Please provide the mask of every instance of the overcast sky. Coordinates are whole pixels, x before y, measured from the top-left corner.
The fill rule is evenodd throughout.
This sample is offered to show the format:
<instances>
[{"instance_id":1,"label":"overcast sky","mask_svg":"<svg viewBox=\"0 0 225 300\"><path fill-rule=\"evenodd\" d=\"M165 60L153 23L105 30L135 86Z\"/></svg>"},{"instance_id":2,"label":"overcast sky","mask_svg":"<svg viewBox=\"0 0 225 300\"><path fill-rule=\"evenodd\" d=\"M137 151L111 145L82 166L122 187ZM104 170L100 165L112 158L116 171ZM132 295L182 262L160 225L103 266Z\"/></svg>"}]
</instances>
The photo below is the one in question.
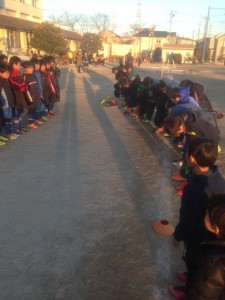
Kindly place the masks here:
<instances>
[{"instance_id":1,"label":"overcast sky","mask_svg":"<svg viewBox=\"0 0 225 300\"><path fill-rule=\"evenodd\" d=\"M208 30L210 36L214 35L218 33L225 32L225 4L224 0L216 0L212 1L204 0L190 0L186 1L168 0L153 1L147 0L128 0L124 1L118 0L109 1L103 0L85 0L81 1L67 0L60 1L52 0L43 0L44 15L46 20L50 14L58 15L61 14L65 11L76 14L81 14L92 15L98 12L108 14L113 24L114 24L115 32L119 34L129 31L129 24L137 23L137 12L140 11L141 24L145 27L150 27L154 24L157 30L162 30L169 31L170 25L170 16L172 11L172 16L171 31L175 31L180 36L198 38L198 35L202 36L204 31L205 20L208 13L208 8L210 5L210 16Z\"/></svg>"}]
</instances>

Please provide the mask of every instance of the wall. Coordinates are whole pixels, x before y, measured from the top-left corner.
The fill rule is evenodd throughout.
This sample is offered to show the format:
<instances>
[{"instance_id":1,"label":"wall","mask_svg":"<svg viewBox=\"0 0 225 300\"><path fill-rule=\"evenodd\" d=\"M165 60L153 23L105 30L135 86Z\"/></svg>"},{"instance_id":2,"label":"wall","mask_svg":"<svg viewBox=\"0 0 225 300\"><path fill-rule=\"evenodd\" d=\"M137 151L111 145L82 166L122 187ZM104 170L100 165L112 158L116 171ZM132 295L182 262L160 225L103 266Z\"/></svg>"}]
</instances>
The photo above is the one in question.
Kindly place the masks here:
<instances>
[{"instance_id":1,"label":"wall","mask_svg":"<svg viewBox=\"0 0 225 300\"><path fill-rule=\"evenodd\" d=\"M0 12L3 14L15 17L22 18L33 21L37 22L41 22L43 19L42 4L42 0L38 0L37 3L37 7L32 6L32 0L25 0L23 4L18 0L6 0L8 1L4 1L4 6L2 2L2 9L0 5ZM0 3L1 4L2 0Z\"/></svg>"}]
</instances>

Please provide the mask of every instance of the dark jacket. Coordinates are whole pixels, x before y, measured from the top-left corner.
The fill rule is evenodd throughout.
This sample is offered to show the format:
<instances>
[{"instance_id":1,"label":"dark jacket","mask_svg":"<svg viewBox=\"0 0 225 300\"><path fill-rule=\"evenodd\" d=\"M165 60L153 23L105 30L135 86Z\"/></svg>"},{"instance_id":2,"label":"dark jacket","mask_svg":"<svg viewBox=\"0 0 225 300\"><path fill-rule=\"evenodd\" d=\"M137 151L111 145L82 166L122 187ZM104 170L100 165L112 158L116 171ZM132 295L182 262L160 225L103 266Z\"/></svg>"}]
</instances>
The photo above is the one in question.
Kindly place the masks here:
<instances>
[{"instance_id":1,"label":"dark jacket","mask_svg":"<svg viewBox=\"0 0 225 300\"><path fill-rule=\"evenodd\" d=\"M50 89L51 91L50 83L48 79L48 73L46 72L40 71L42 83L43 91L44 101L47 106L50 102Z\"/></svg>"},{"instance_id":2,"label":"dark jacket","mask_svg":"<svg viewBox=\"0 0 225 300\"><path fill-rule=\"evenodd\" d=\"M57 86L57 82L56 75L50 68L50 70L46 70L47 77L50 88L49 99L45 102L53 103L58 102L60 99L59 90L59 86Z\"/></svg>"},{"instance_id":3,"label":"dark jacket","mask_svg":"<svg viewBox=\"0 0 225 300\"><path fill-rule=\"evenodd\" d=\"M217 122L215 113L194 105L192 104L178 104L171 108L171 113L174 117L179 116L182 120L185 126L186 132L185 132L187 139L187 144L193 136L201 136L213 139L214 140L218 143L219 143L220 139L220 130L219 130Z\"/></svg>"},{"instance_id":4,"label":"dark jacket","mask_svg":"<svg viewBox=\"0 0 225 300\"><path fill-rule=\"evenodd\" d=\"M187 186L184 188L182 197L181 202L179 221L175 229L174 235L175 239L179 241L183 241L187 244L192 243L196 243L198 244L203 241L206 237L208 232L205 228L203 224L203 219L205 215L206 208L208 201L209 197L213 194L225 194L225 180L220 173L217 166L213 166L210 171L208 175L191 175Z\"/></svg>"},{"instance_id":5,"label":"dark jacket","mask_svg":"<svg viewBox=\"0 0 225 300\"><path fill-rule=\"evenodd\" d=\"M200 258L194 280L189 293L188 300L224 300L225 298L225 240L215 240L213 241L205 242L201 244L200 251Z\"/></svg>"},{"instance_id":6,"label":"dark jacket","mask_svg":"<svg viewBox=\"0 0 225 300\"><path fill-rule=\"evenodd\" d=\"M27 86L27 90L26 94L27 100L29 104L29 108L33 108L37 107L41 105L41 99L38 87L36 78L35 78L34 74L24 74L24 81L26 82Z\"/></svg>"},{"instance_id":7,"label":"dark jacket","mask_svg":"<svg viewBox=\"0 0 225 300\"><path fill-rule=\"evenodd\" d=\"M16 70L12 70L10 73L10 78L9 78L12 89L14 95L15 103L15 108L20 109L25 108L29 105L28 104L25 94L27 90L27 86L25 82L24 81L23 77L20 73L20 72Z\"/></svg>"},{"instance_id":8,"label":"dark jacket","mask_svg":"<svg viewBox=\"0 0 225 300\"><path fill-rule=\"evenodd\" d=\"M2 97L1 101L2 106L8 105L10 107L14 107L15 105L14 95L13 94L10 83L9 81L3 78L0 78L0 98ZM4 102L8 102L4 104Z\"/></svg>"}]
</instances>

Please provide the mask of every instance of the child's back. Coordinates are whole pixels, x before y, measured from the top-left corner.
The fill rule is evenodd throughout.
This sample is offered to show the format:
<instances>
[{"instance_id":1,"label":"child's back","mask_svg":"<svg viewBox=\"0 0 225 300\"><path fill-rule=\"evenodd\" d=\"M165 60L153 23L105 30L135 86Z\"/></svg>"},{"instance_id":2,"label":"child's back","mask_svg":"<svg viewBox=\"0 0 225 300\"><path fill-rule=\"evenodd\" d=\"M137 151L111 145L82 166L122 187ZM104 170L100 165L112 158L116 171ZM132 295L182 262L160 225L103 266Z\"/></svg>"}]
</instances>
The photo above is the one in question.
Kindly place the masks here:
<instances>
[{"instance_id":1,"label":"child's back","mask_svg":"<svg viewBox=\"0 0 225 300\"><path fill-rule=\"evenodd\" d=\"M200 249L198 257L199 258L196 271L194 275L188 297L191 300L208 299L221 300L225 299L225 194L221 194L219 195L213 196L208 206L204 221L205 228L213 235L213 239L209 241L202 243Z\"/></svg>"}]
</instances>

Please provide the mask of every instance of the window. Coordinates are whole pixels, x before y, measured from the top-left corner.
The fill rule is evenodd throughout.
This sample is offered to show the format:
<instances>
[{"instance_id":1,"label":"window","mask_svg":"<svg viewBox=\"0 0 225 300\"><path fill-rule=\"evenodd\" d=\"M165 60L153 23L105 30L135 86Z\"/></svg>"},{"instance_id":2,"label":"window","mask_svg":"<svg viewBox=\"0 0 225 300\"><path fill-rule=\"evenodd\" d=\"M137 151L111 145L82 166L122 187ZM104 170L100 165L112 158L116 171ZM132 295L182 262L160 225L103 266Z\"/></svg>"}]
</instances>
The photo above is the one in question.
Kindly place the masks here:
<instances>
[{"instance_id":1,"label":"window","mask_svg":"<svg viewBox=\"0 0 225 300\"><path fill-rule=\"evenodd\" d=\"M19 48L21 47L20 40L20 32L18 31L7 31L7 38L8 48Z\"/></svg>"},{"instance_id":2,"label":"window","mask_svg":"<svg viewBox=\"0 0 225 300\"><path fill-rule=\"evenodd\" d=\"M25 3L25 0L20 0L21 3Z\"/></svg>"},{"instance_id":3,"label":"window","mask_svg":"<svg viewBox=\"0 0 225 300\"><path fill-rule=\"evenodd\" d=\"M161 44L161 39L157 39L156 42L157 44Z\"/></svg>"},{"instance_id":4,"label":"window","mask_svg":"<svg viewBox=\"0 0 225 300\"><path fill-rule=\"evenodd\" d=\"M32 0L32 5L35 7L37 7L37 0Z\"/></svg>"}]
</instances>

